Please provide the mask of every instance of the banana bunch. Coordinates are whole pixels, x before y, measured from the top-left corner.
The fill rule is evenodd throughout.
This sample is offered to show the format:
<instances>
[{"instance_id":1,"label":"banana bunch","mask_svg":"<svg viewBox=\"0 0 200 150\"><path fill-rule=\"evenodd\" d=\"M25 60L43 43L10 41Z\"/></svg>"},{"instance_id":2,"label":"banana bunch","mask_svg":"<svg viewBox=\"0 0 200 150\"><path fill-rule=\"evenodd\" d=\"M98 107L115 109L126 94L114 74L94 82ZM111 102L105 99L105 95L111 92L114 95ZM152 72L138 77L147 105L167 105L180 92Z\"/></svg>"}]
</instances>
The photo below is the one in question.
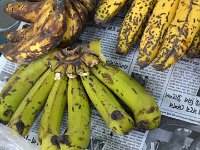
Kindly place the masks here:
<instances>
[{"instance_id":1,"label":"banana bunch","mask_svg":"<svg viewBox=\"0 0 200 150\"><path fill-rule=\"evenodd\" d=\"M65 47L69 45L78 37L82 30L87 20L88 14L90 12L94 9L96 4L95 0L46 0L42 1L27 2L29 1L21 2L16 2L8 4L5 9L5 12L15 19L30 23L30 26L8 34L7 37L10 43L0 45L0 52L9 60L20 64L29 62L37 59L41 57L57 46L61 47Z\"/></svg>"},{"instance_id":2,"label":"banana bunch","mask_svg":"<svg viewBox=\"0 0 200 150\"><path fill-rule=\"evenodd\" d=\"M92 102L110 129L117 135L126 135L134 129L138 129L143 131L155 129L160 124L161 114L157 104L153 97L139 84L123 71L105 63L101 54L100 41L96 40L82 45L77 44L75 48L56 49L44 57L33 62L19 67L10 79L0 94L0 122L11 128L22 136L26 136L37 117L43 111L39 127L39 133L38 137L41 150L55 150L59 149L64 150L71 149L78 150L87 148L89 144L91 131L89 99ZM68 115L68 127L65 133L60 135L60 128L64 110L67 109ZM133 116L127 113L118 100L117 97L123 101L132 112Z\"/></svg>"},{"instance_id":3,"label":"banana bunch","mask_svg":"<svg viewBox=\"0 0 200 150\"><path fill-rule=\"evenodd\" d=\"M173 65L186 53L188 57L195 58L193 57L198 57L199 53L198 42L199 44L199 35L198 31L200 30L200 15L194 15L200 13L200 1L196 0L133 0L132 4L129 9L124 19L119 32L117 41L116 50L117 54L127 54L128 52L135 43L141 37L139 48L139 53L137 61L138 65L142 68L146 67L153 61L153 67L157 70L162 71L168 68ZM104 23L115 16L127 2L127 0L101 0L98 5L94 20L99 24Z\"/></svg>"}]
</instances>

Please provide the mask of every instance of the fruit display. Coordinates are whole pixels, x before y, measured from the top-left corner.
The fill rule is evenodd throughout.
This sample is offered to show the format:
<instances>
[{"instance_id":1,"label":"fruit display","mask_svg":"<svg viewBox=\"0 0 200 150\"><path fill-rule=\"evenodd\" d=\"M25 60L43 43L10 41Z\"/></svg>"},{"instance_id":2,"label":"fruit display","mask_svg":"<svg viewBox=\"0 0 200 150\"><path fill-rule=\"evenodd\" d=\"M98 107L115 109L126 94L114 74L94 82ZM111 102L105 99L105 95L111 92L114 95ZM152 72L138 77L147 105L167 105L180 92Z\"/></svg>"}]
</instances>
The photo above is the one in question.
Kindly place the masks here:
<instances>
[{"instance_id":1,"label":"fruit display","mask_svg":"<svg viewBox=\"0 0 200 150\"><path fill-rule=\"evenodd\" d=\"M139 48L139 53L137 61L138 64L142 69L152 63L154 68L159 71L165 70L176 63L185 53L192 58L197 57L199 53L199 48L197 48L198 42L199 33L198 32L200 28L200 16L195 14L197 14L200 12L200 1L196 0L158 0L134 0L127 13L122 23L118 36L116 48L116 52L119 54L127 54L128 52L140 37L141 37ZM103 0L99 2L94 19L98 25L104 23L115 16L122 8L127 2L127 0Z\"/></svg>"},{"instance_id":2,"label":"fruit display","mask_svg":"<svg viewBox=\"0 0 200 150\"><path fill-rule=\"evenodd\" d=\"M0 94L0 122L11 128L19 134L25 136L29 131L37 117L42 111L42 116L40 121L38 138L41 150L62 149L84 149L88 147L90 140L91 129L90 108L89 100L92 103L108 126L116 135L125 135L129 133L134 129L138 129L143 131L156 129L159 126L161 118L161 114L156 101L145 89L127 74L123 71L113 66L106 64L103 60L100 49L100 42L97 40L84 44L77 44L75 47L62 49L55 49L41 58L28 64L22 64L11 77ZM60 128L63 116L65 110L67 110L68 120L68 126L66 131L60 136ZM120 103L123 102L131 110L132 114L126 112L124 106Z\"/></svg>"},{"instance_id":3,"label":"fruit display","mask_svg":"<svg viewBox=\"0 0 200 150\"><path fill-rule=\"evenodd\" d=\"M88 15L95 7L96 1L94 0L43 0L45 1L28 2L30 1L20 2L16 2L8 4L5 9L5 12L15 19L26 22L31 24L28 27L12 32L7 35L8 43L0 45L0 52L9 60L16 63L20 64L24 63L28 63L37 59L48 53L50 50L58 46L61 47L66 47L72 44L72 43L78 36L81 32L86 22Z\"/></svg>"}]
</instances>

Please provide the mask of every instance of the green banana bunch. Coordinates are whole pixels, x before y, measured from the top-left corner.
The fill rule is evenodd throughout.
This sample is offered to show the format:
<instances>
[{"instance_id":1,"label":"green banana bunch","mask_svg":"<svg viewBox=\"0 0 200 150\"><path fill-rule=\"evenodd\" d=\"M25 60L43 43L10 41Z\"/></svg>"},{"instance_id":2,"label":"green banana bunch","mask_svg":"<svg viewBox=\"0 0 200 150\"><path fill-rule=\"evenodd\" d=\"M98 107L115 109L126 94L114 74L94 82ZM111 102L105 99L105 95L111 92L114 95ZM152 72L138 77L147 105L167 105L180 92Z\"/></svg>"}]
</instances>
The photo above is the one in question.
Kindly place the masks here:
<instances>
[{"instance_id":1,"label":"green banana bunch","mask_svg":"<svg viewBox=\"0 0 200 150\"><path fill-rule=\"evenodd\" d=\"M67 132L59 137L60 145L60 146L62 150L75 149L84 149L88 147L90 140L90 113L90 109L87 95L79 77L73 79L69 79L68 84L68 128Z\"/></svg>"},{"instance_id":2,"label":"green banana bunch","mask_svg":"<svg viewBox=\"0 0 200 150\"><path fill-rule=\"evenodd\" d=\"M121 106L114 96L105 85L100 82L94 75L91 75L87 76L81 77L83 84L90 99L102 117L106 122L109 128L115 133L119 135L123 135L127 134L132 130L134 126L132 118L129 116Z\"/></svg>"},{"instance_id":3,"label":"green banana bunch","mask_svg":"<svg viewBox=\"0 0 200 150\"><path fill-rule=\"evenodd\" d=\"M137 125L139 129L144 130L151 130L156 128L160 124L161 114L158 107L156 102L153 97L148 94L143 88L140 84L135 81L129 76L124 72L114 67L104 63L100 63L93 68L92 67L92 71L97 78L102 82L120 98L131 110L134 115L135 120ZM96 90L99 94L99 90ZM94 85L95 89L97 88Z\"/></svg>"},{"instance_id":4,"label":"green banana bunch","mask_svg":"<svg viewBox=\"0 0 200 150\"><path fill-rule=\"evenodd\" d=\"M0 94L0 122L4 124L7 124L14 113L24 98L36 82L49 67L55 67L55 66L57 62L58 61L54 60L55 55L55 51L52 51L52 52L37 61L31 63L27 65L21 65L11 77L3 89Z\"/></svg>"},{"instance_id":5,"label":"green banana bunch","mask_svg":"<svg viewBox=\"0 0 200 150\"><path fill-rule=\"evenodd\" d=\"M34 85L29 92L25 97L21 103L12 117L8 124L8 126L20 134L20 135L25 136L28 132L30 129L36 118L43 108L52 86L53 86L54 80L54 72L51 71L51 69L48 69L38 80Z\"/></svg>"},{"instance_id":6,"label":"green banana bunch","mask_svg":"<svg viewBox=\"0 0 200 150\"><path fill-rule=\"evenodd\" d=\"M61 66L56 70L55 75L54 81L55 79L55 81L48 97L40 123L39 129L39 133L38 137L41 150L55 150L59 149L58 135L60 134L60 127L62 119L63 114L66 106L67 100L67 94L66 90L67 84L66 78L63 67Z\"/></svg>"}]
</instances>

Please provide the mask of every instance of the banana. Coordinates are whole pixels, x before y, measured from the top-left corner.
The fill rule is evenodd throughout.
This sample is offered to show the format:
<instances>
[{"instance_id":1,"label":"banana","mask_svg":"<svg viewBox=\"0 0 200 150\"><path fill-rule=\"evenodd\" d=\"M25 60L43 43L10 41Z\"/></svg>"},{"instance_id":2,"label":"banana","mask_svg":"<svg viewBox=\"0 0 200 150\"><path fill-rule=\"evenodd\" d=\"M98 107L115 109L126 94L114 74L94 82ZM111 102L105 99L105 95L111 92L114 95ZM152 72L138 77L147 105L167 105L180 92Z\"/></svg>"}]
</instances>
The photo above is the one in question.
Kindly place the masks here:
<instances>
[{"instance_id":1,"label":"banana","mask_svg":"<svg viewBox=\"0 0 200 150\"><path fill-rule=\"evenodd\" d=\"M6 124L7 124L10 119L26 95L28 93L35 83L41 76L50 66L55 67L57 61L53 60L55 54L52 52L41 59L37 61L35 61L27 65L21 65L8 81L3 89L0 94L0 122Z\"/></svg>"},{"instance_id":2,"label":"banana","mask_svg":"<svg viewBox=\"0 0 200 150\"><path fill-rule=\"evenodd\" d=\"M177 62L185 53L190 46L195 36L200 28L200 15L196 15L200 13L200 1L198 0L187 0L189 1L184 0L180 0L178 8L174 19L168 29L164 39L162 45L159 50L159 52L153 64L153 67L157 70L162 71L168 68Z\"/></svg>"},{"instance_id":3,"label":"banana","mask_svg":"<svg viewBox=\"0 0 200 150\"><path fill-rule=\"evenodd\" d=\"M24 37L21 41L12 43L13 42L9 42L5 44L0 45L0 52L9 60L20 64L23 63L32 61L39 58L45 54L49 52L49 50L57 45L60 41L61 40L65 30L66 24L66 20L64 16L65 12L65 4L64 0L51 0L50 5L44 12L40 14L37 20L35 21L32 29L27 31Z\"/></svg>"},{"instance_id":4,"label":"banana","mask_svg":"<svg viewBox=\"0 0 200 150\"><path fill-rule=\"evenodd\" d=\"M60 145L60 146L62 150L75 149L85 149L88 147L90 140L90 131L91 133L90 124L90 109L87 95L79 77L73 79L69 79L68 84L68 128L67 132L59 137Z\"/></svg>"},{"instance_id":5,"label":"banana","mask_svg":"<svg viewBox=\"0 0 200 150\"><path fill-rule=\"evenodd\" d=\"M94 10L96 6L96 0L79 0L86 8L88 12L90 12Z\"/></svg>"},{"instance_id":6,"label":"banana","mask_svg":"<svg viewBox=\"0 0 200 150\"><path fill-rule=\"evenodd\" d=\"M188 49L186 53L186 56L190 58L196 58L200 56L200 30L199 30L194 38L192 43Z\"/></svg>"},{"instance_id":7,"label":"banana","mask_svg":"<svg viewBox=\"0 0 200 150\"><path fill-rule=\"evenodd\" d=\"M65 74L64 70L61 65L56 71L54 81L55 79L55 81L51 90L44 108L44 112L43 112L39 127L39 133L38 135L40 147L41 150L55 150L59 149L58 135L60 134L60 127L62 119L63 114L66 106L67 100L67 93L66 89L67 83Z\"/></svg>"},{"instance_id":8,"label":"banana","mask_svg":"<svg viewBox=\"0 0 200 150\"><path fill-rule=\"evenodd\" d=\"M5 8L5 12L9 15L17 20L20 20L25 22L32 23L36 21L38 17L39 14L47 8L50 6L48 5L44 5L45 3L45 1L41 2L19 2L9 3Z\"/></svg>"},{"instance_id":9,"label":"banana","mask_svg":"<svg viewBox=\"0 0 200 150\"><path fill-rule=\"evenodd\" d=\"M146 21L153 7L156 2L156 0L134 0L132 4L124 19L119 32L117 41L116 52L119 54L127 54L130 49L138 38L139 37L139 33L141 33L142 27L142 23L143 25Z\"/></svg>"},{"instance_id":10,"label":"banana","mask_svg":"<svg viewBox=\"0 0 200 150\"><path fill-rule=\"evenodd\" d=\"M180 0L167 0L169 1L163 0L159 0L156 4L154 8L150 18L149 17L148 23L143 33L143 34L142 38L140 42L139 53L137 61L138 65L142 68L148 66L157 55L158 54L158 50L162 43L163 42L164 34L167 30L167 29L170 25L174 17Z\"/></svg>"},{"instance_id":11,"label":"banana","mask_svg":"<svg viewBox=\"0 0 200 150\"><path fill-rule=\"evenodd\" d=\"M21 135L24 136L28 133L30 129L36 118L44 106L47 98L52 87L54 82L54 72L51 71L51 69L48 69L38 80L34 85L29 92L25 97L21 103L12 117L8 124L8 126Z\"/></svg>"},{"instance_id":12,"label":"banana","mask_svg":"<svg viewBox=\"0 0 200 150\"><path fill-rule=\"evenodd\" d=\"M15 42L19 42L23 39L30 37L30 33L28 34L27 35L27 31L32 30L34 29L32 28L34 27L30 26L29 27L15 31L14 32L10 32L10 33L6 35L7 40L9 40L9 41L14 43Z\"/></svg>"},{"instance_id":13,"label":"banana","mask_svg":"<svg viewBox=\"0 0 200 150\"><path fill-rule=\"evenodd\" d=\"M96 23L97 24L101 24L105 23L119 13L119 12L127 2L129 0L103 0L99 1L95 15L94 19Z\"/></svg>"},{"instance_id":14,"label":"banana","mask_svg":"<svg viewBox=\"0 0 200 150\"><path fill-rule=\"evenodd\" d=\"M92 71L97 78L102 82L120 98L130 109L134 115L135 120L137 125L140 130L151 130L156 128L160 124L161 114L159 109L157 103L152 96L150 96L148 92L144 90L142 86L134 80L127 74L121 70L119 70L119 69L104 63L100 63L93 68L92 67ZM99 90L96 90L96 87L94 86L96 91L99 93Z\"/></svg>"},{"instance_id":15,"label":"banana","mask_svg":"<svg viewBox=\"0 0 200 150\"><path fill-rule=\"evenodd\" d=\"M84 5L80 2L77 0L72 0L72 4L77 11L81 19L81 22L83 26L84 26L87 20L88 16L88 12Z\"/></svg>"},{"instance_id":16,"label":"banana","mask_svg":"<svg viewBox=\"0 0 200 150\"><path fill-rule=\"evenodd\" d=\"M90 99L100 114L107 124L110 129L116 134L119 135L123 135L127 134L132 130L134 126L132 118L128 115L122 107L108 88L93 75L92 74L88 76L81 77L84 87Z\"/></svg>"},{"instance_id":17,"label":"banana","mask_svg":"<svg viewBox=\"0 0 200 150\"><path fill-rule=\"evenodd\" d=\"M77 10L75 9L70 0L66 0L66 15L65 13L66 18L67 28L64 34L60 44L59 46L61 47L65 47L71 44L73 40L75 40L82 30L82 24L81 19Z\"/></svg>"}]
</instances>

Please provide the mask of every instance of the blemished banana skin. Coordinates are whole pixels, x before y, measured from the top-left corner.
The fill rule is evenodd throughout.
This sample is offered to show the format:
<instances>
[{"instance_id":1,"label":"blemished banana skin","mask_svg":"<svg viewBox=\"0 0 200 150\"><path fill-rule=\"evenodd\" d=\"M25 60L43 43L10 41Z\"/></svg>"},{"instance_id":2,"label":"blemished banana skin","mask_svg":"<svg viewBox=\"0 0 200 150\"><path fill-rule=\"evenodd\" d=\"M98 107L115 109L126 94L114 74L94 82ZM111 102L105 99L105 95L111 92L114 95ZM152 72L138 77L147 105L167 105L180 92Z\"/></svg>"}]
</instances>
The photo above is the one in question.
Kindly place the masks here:
<instances>
[{"instance_id":1,"label":"blemished banana skin","mask_svg":"<svg viewBox=\"0 0 200 150\"><path fill-rule=\"evenodd\" d=\"M83 86L79 77L76 78L70 79L69 78L68 85L68 126L67 130L65 134L60 136L59 138L60 144L60 146L62 150L75 149L79 150L80 149L85 149L88 147L90 140L91 129L90 122L90 111L89 100Z\"/></svg>"},{"instance_id":2,"label":"blemished banana skin","mask_svg":"<svg viewBox=\"0 0 200 150\"><path fill-rule=\"evenodd\" d=\"M88 76L81 77L84 87L90 99L108 126L115 134L119 135L123 135L127 134L132 131L132 130L134 127L134 122L133 120L125 111L111 92L102 82L97 79L94 75L91 74Z\"/></svg>"},{"instance_id":3,"label":"blemished banana skin","mask_svg":"<svg viewBox=\"0 0 200 150\"><path fill-rule=\"evenodd\" d=\"M188 49L186 53L186 56L190 58L196 58L200 56L200 28L199 30L194 38L192 43Z\"/></svg>"},{"instance_id":4,"label":"blemished banana skin","mask_svg":"<svg viewBox=\"0 0 200 150\"><path fill-rule=\"evenodd\" d=\"M158 107L156 100L138 83L128 75L128 74L121 70L113 66L103 63L99 63L99 64L92 68L92 71L97 78L103 83L111 90L127 105L134 115L134 118L136 122L137 127L141 130L151 130L156 128L159 126L161 118L161 113Z\"/></svg>"},{"instance_id":5,"label":"blemished banana skin","mask_svg":"<svg viewBox=\"0 0 200 150\"><path fill-rule=\"evenodd\" d=\"M167 0L169 1L163 0L159 0L156 4L154 8L150 18L149 19L145 29L143 33L142 38L140 42L139 53L137 60L138 65L142 68L143 68L149 65L154 59L157 56L159 48L161 45L163 41L164 35L171 23L174 18L178 5L180 0Z\"/></svg>"},{"instance_id":6,"label":"blemished banana skin","mask_svg":"<svg viewBox=\"0 0 200 150\"><path fill-rule=\"evenodd\" d=\"M70 0L66 0L66 15L65 13L66 21L66 30L63 36L60 44L58 45L61 47L67 47L65 46L70 45L73 40L79 35L82 30L83 25L82 24L81 18L78 12L75 7L76 6L73 6L71 1Z\"/></svg>"},{"instance_id":7,"label":"blemished banana skin","mask_svg":"<svg viewBox=\"0 0 200 150\"><path fill-rule=\"evenodd\" d=\"M54 80L54 72L49 69L38 79L38 80L31 89L22 101L21 103L12 117L8 124L8 128L9 127L21 135L24 136L28 133L32 125L43 108L44 106L50 91L52 86L53 86Z\"/></svg>"},{"instance_id":8,"label":"blemished banana skin","mask_svg":"<svg viewBox=\"0 0 200 150\"><path fill-rule=\"evenodd\" d=\"M101 24L105 23L112 18L116 16L123 7L127 2L129 0L102 0L100 1L99 1L95 15L94 19L96 23L97 24Z\"/></svg>"},{"instance_id":9,"label":"blemished banana skin","mask_svg":"<svg viewBox=\"0 0 200 150\"><path fill-rule=\"evenodd\" d=\"M66 107L67 101L67 78L66 78L64 70L62 66L60 66L55 72L54 81L55 79L55 81L47 99L42 116L39 127L39 132L38 136L40 147L41 150L58 150L60 147L58 139L58 137L60 133L60 128L64 111Z\"/></svg>"},{"instance_id":10,"label":"blemished banana skin","mask_svg":"<svg viewBox=\"0 0 200 150\"><path fill-rule=\"evenodd\" d=\"M29 64L24 65L20 65L18 69L16 71L10 78L2 90L0 94L0 122L4 124L7 124L13 115L24 98L37 81L44 73L49 67L54 67L56 66L56 62L57 61L53 60L55 55L55 51L53 51L41 59L40 59Z\"/></svg>"},{"instance_id":11,"label":"blemished banana skin","mask_svg":"<svg viewBox=\"0 0 200 150\"><path fill-rule=\"evenodd\" d=\"M116 53L121 54L127 54L131 48L135 43L139 37L143 30L142 29L143 24L145 23L148 18L151 11L152 11L153 7L157 0L134 0L125 17L120 28L120 30L118 36L116 48Z\"/></svg>"},{"instance_id":12,"label":"blemished banana skin","mask_svg":"<svg viewBox=\"0 0 200 150\"><path fill-rule=\"evenodd\" d=\"M25 30L21 29L22 30L24 30L22 32L16 31L21 39L17 41L13 42L10 41L6 43L0 45L0 51L4 57L13 62L20 64L22 64L30 62L42 57L43 56L48 53L51 49L56 47L60 42L62 38L66 28L66 22L65 13L66 15L65 6L65 0L54 0L50 1L46 0L45 4L42 6L45 8L43 12L39 14L37 18L33 24Z\"/></svg>"},{"instance_id":13,"label":"blemished banana skin","mask_svg":"<svg viewBox=\"0 0 200 150\"><path fill-rule=\"evenodd\" d=\"M175 16L172 22L167 31L161 47L160 46L159 52L157 56L154 61L153 66L156 70L161 71L165 70L176 63L186 52L187 50L190 46L191 45L194 38L200 28L200 15L196 15L200 13L200 8L199 10L200 5L200 1L198 0L180 0Z\"/></svg>"}]
</instances>

